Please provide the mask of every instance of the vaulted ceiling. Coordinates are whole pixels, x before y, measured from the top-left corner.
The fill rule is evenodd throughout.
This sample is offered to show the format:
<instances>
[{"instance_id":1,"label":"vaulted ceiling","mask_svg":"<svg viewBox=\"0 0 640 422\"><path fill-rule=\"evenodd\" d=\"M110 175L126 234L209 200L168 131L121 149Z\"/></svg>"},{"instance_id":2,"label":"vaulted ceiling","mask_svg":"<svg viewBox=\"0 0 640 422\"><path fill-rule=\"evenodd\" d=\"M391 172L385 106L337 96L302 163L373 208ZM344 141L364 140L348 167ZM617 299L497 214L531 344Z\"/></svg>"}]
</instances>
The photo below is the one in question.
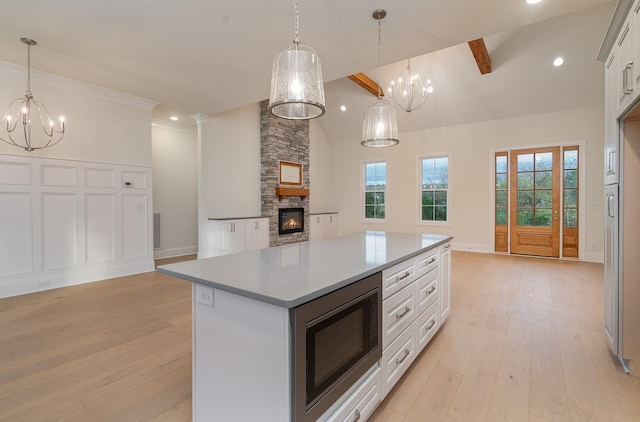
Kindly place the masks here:
<instances>
[{"instance_id":1,"label":"vaulted ceiling","mask_svg":"<svg viewBox=\"0 0 640 422\"><path fill-rule=\"evenodd\" d=\"M377 23L371 16L373 9L384 8L388 13L382 24L382 52L384 84L403 69L403 60L413 56L412 65L432 80L436 91L421 109L398 118L401 131L527 114L592 104L603 97L602 65L594 60L616 2L607 0L546 0L536 5L527 5L524 0L431 0L427 1L359 0L300 0L300 34L302 42L316 49L322 61L328 111L319 121L332 139L358 137L361 113L373 97L345 77L361 71L375 79L377 62ZM32 52L32 68L158 101L153 117L161 121L175 113L190 125L188 116L195 113L216 114L268 98L273 56L288 47L293 37L293 0L192 0L176 1L140 0L3 0L0 10L0 60L25 66L25 46L18 39L27 36L39 42ZM484 37L494 72L481 76L466 41ZM550 65L555 55L565 55L566 65L557 70ZM347 112L338 111L341 104L347 105Z\"/></svg>"}]
</instances>

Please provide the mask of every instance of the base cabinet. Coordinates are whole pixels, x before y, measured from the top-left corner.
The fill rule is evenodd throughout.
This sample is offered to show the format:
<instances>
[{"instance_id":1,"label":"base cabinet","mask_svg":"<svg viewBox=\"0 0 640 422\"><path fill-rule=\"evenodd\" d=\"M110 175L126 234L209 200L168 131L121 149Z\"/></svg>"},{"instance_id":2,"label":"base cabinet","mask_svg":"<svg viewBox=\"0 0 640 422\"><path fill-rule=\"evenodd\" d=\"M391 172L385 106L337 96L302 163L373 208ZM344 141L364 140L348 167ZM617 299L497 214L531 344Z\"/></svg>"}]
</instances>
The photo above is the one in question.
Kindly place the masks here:
<instances>
[{"instance_id":1,"label":"base cabinet","mask_svg":"<svg viewBox=\"0 0 640 422\"><path fill-rule=\"evenodd\" d=\"M380 368L376 367L371 374L365 376L366 379L352 392L347 393L348 397L336 410L329 409L328 414L324 415L320 420L324 422L337 422L366 421L371 415L381 401L381 391Z\"/></svg>"},{"instance_id":2,"label":"base cabinet","mask_svg":"<svg viewBox=\"0 0 640 422\"><path fill-rule=\"evenodd\" d=\"M310 230L309 232L310 240L332 237L337 236L337 223L338 213L329 213L327 214L310 214Z\"/></svg>"},{"instance_id":3,"label":"base cabinet","mask_svg":"<svg viewBox=\"0 0 640 422\"><path fill-rule=\"evenodd\" d=\"M269 247L269 218L244 218L242 219L209 219L210 245L207 251L198 257L202 258L225 255L256 249L261 249Z\"/></svg>"}]
</instances>

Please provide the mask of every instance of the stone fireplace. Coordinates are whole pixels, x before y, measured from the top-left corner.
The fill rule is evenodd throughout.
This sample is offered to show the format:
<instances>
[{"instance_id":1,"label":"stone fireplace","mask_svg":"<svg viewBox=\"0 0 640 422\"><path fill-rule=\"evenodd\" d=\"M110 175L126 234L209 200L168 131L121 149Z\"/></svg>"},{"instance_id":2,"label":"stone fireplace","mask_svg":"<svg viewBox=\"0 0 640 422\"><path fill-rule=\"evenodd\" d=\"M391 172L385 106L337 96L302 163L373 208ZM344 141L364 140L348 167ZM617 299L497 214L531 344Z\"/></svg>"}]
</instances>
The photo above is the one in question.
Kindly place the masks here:
<instances>
[{"instance_id":1,"label":"stone fireplace","mask_svg":"<svg viewBox=\"0 0 640 422\"><path fill-rule=\"evenodd\" d=\"M309 187L309 120L291 120L279 118L270 114L267 110L268 100L260 102L261 112L260 116L261 142L261 215L269 218L269 246L277 246L309 240L309 199L307 191ZM285 190L290 187L280 185L279 165L280 161L302 164L302 186L298 189L290 189L296 194L278 194L275 189ZM280 234L280 210L297 208L302 210L302 228L296 230Z\"/></svg>"}]
</instances>

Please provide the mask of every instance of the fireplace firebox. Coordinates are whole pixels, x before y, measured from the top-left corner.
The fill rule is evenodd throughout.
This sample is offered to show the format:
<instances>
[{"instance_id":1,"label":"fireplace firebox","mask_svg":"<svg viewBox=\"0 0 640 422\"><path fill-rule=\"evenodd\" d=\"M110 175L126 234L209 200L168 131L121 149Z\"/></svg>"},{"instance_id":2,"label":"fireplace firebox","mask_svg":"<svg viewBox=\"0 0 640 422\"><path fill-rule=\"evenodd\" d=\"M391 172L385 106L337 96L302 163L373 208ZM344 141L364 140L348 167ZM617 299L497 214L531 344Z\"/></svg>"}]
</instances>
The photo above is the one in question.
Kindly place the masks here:
<instances>
[{"instance_id":1,"label":"fireplace firebox","mask_svg":"<svg viewBox=\"0 0 640 422\"><path fill-rule=\"evenodd\" d=\"M281 235L299 232L304 232L304 208L279 208L279 235Z\"/></svg>"}]
</instances>

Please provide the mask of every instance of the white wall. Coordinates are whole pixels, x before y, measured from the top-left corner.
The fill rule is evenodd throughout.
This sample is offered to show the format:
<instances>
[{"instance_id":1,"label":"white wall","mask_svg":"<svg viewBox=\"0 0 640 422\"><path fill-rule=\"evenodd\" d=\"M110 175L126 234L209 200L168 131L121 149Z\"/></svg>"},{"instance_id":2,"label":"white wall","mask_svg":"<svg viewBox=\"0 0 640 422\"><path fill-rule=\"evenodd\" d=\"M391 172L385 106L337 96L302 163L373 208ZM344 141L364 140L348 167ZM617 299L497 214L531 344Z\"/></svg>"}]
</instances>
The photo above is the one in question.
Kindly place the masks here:
<instances>
[{"instance_id":1,"label":"white wall","mask_svg":"<svg viewBox=\"0 0 640 422\"><path fill-rule=\"evenodd\" d=\"M581 259L601 261L603 248L603 215L600 205L603 192L603 165L604 107L590 107L567 111L418 131L400 134L400 144L396 147L380 149L363 148L358 140L347 142L335 142L331 145L334 203L340 215L339 230L341 234L365 230L386 230L390 231L447 233L454 236L454 247L467 250L491 251L493 242L493 217L491 212L493 152L511 147L531 147L555 144L586 143L586 162L581 163L586 171L585 208L587 219L581 222L586 229L586 250L582 251ZM450 154L450 224L445 226L417 224L418 156ZM387 223L361 223L360 198L360 165L364 160L388 160Z\"/></svg>"},{"instance_id":2,"label":"white wall","mask_svg":"<svg viewBox=\"0 0 640 422\"><path fill-rule=\"evenodd\" d=\"M196 167L197 159L197 133L193 131L154 124L152 128L152 162L153 186L153 211L161 214L160 248L154 251L155 259L197 253L197 171Z\"/></svg>"},{"instance_id":3,"label":"white wall","mask_svg":"<svg viewBox=\"0 0 640 422\"><path fill-rule=\"evenodd\" d=\"M310 213L323 213L335 211L333 204L332 179L331 162L331 144L326 134L318 123L317 119L310 120L310 176L310 192L309 207Z\"/></svg>"},{"instance_id":4,"label":"white wall","mask_svg":"<svg viewBox=\"0 0 640 422\"><path fill-rule=\"evenodd\" d=\"M220 218L252 217L261 215L260 140L260 105L256 103L238 109L212 116L199 124L198 157L198 199L198 241L200 250L206 250L207 241L207 219L211 217Z\"/></svg>"}]
</instances>

